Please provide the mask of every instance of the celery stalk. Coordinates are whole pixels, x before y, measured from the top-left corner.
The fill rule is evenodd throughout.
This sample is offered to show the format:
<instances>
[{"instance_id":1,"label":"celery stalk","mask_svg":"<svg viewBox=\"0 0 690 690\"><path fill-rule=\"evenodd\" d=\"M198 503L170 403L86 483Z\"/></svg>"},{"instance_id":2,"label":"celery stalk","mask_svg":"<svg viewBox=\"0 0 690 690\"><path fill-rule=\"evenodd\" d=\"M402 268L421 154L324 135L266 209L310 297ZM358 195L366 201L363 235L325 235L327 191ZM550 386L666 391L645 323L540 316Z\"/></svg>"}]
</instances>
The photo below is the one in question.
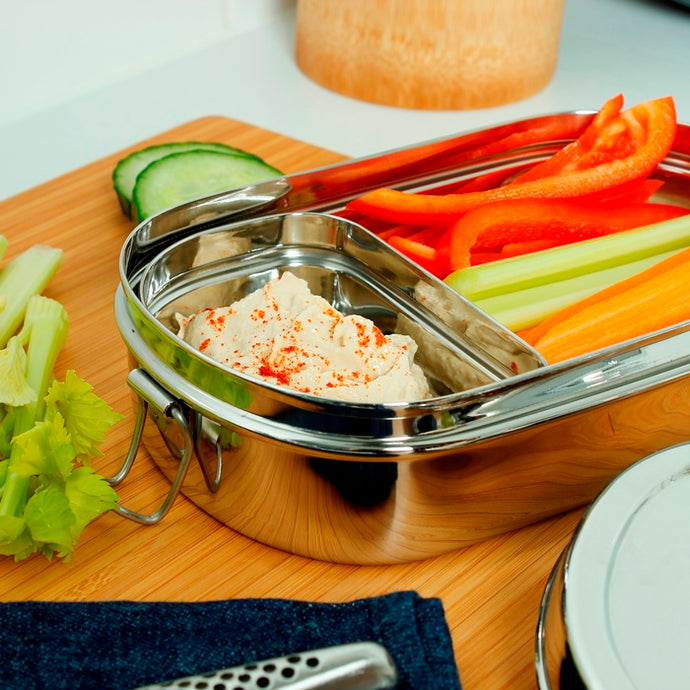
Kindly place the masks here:
<instances>
[{"instance_id":1,"label":"celery stalk","mask_svg":"<svg viewBox=\"0 0 690 690\"><path fill-rule=\"evenodd\" d=\"M32 428L36 421L42 419L45 403L45 397L54 378L54 365L67 337L68 317L65 308L57 301L41 296L32 296L28 302L24 324L19 336L28 340L26 368L26 381L36 393L36 400L16 409L13 433L16 436ZM7 516L20 517L21 507L26 500L30 478L19 475L12 471L12 466L16 453L22 450L14 444L11 449L8 471L0 504L0 517Z\"/></svg>"},{"instance_id":2,"label":"celery stalk","mask_svg":"<svg viewBox=\"0 0 690 690\"><path fill-rule=\"evenodd\" d=\"M10 262L0 274L0 313L7 344L0 348L0 555L13 555L16 562L38 552L50 560L55 555L68 561L84 527L99 515L116 507L117 495L108 482L90 467L90 457L99 454L98 446L111 426L122 418L92 391L91 386L69 370L62 382L55 379L54 366L67 337L68 315L61 303L40 294L58 267L62 254L61 250L36 246ZM6 244L0 236L0 254Z\"/></svg>"},{"instance_id":3,"label":"celery stalk","mask_svg":"<svg viewBox=\"0 0 690 690\"><path fill-rule=\"evenodd\" d=\"M573 278L690 246L690 214L651 225L538 252L462 269L449 275L444 281L464 296L473 301Z\"/></svg>"},{"instance_id":4,"label":"celery stalk","mask_svg":"<svg viewBox=\"0 0 690 690\"><path fill-rule=\"evenodd\" d=\"M680 250L674 250L599 271L547 284L481 299L475 302L478 306L508 328L515 331L531 327L557 311L591 295L613 284L640 272Z\"/></svg>"},{"instance_id":5,"label":"celery stalk","mask_svg":"<svg viewBox=\"0 0 690 690\"><path fill-rule=\"evenodd\" d=\"M24 251L7 264L0 273L0 302L5 306L0 311L0 348L4 347L10 337L14 334L21 324L29 299L34 295L40 294L46 287L52 278L60 264L63 254L62 250L46 246L36 245Z\"/></svg>"}]
</instances>

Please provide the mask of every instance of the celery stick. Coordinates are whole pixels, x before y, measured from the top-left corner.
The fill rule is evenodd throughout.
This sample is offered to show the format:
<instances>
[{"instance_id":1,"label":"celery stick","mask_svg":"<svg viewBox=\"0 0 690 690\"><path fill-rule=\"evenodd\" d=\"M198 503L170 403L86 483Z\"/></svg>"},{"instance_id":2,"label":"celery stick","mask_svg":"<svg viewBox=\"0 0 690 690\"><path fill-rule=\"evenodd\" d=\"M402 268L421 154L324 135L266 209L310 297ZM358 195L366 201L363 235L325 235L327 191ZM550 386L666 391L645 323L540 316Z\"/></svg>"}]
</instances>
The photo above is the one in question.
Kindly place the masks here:
<instances>
[{"instance_id":1,"label":"celery stick","mask_svg":"<svg viewBox=\"0 0 690 690\"><path fill-rule=\"evenodd\" d=\"M26 380L36 393L36 400L17 409L13 432L15 436L29 430L43 415L46 394L50 385L54 379L54 366L60 351L66 340L68 329L68 318L66 310L59 302L42 296L33 296L29 301L26 312L26 319L20 337L28 337L28 344L26 370ZM17 516L26 500L30 478L17 475L12 470L12 463L18 446L12 445L9 466L3 493L0 499L0 516Z\"/></svg>"},{"instance_id":2,"label":"celery stick","mask_svg":"<svg viewBox=\"0 0 690 690\"><path fill-rule=\"evenodd\" d=\"M533 326L557 311L584 298L646 269L680 250L674 250L610 268L556 282L481 299L475 302L480 308L511 330L519 330Z\"/></svg>"},{"instance_id":3,"label":"celery stick","mask_svg":"<svg viewBox=\"0 0 690 690\"><path fill-rule=\"evenodd\" d=\"M0 348L4 347L7 342L20 326L30 297L41 293L46 287L55 273L61 261L63 253L60 249L39 245L35 245L17 256L4 267L0 273L0 302L4 302L4 307L0 312Z\"/></svg>"},{"instance_id":4,"label":"celery stick","mask_svg":"<svg viewBox=\"0 0 690 690\"><path fill-rule=\"evenodd\" d=\"M445 281L464 296L474 301L506 293L564 280L602 270L648 257L690 246L690 214L659 223L577 243L463 269L450 274Z\"/></svg>"}]
</instances>

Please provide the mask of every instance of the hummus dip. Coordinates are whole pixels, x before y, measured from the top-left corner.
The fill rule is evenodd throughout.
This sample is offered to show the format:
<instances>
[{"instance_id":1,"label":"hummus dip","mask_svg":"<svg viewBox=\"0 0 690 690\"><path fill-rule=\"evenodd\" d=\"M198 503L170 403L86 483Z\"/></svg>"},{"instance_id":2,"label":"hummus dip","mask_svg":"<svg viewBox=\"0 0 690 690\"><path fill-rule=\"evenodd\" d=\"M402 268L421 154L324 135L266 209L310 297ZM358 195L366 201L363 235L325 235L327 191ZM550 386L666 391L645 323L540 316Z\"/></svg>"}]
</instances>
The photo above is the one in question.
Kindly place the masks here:
<instances>
[{"instance_id":1,"label":"hummus dip","mask_svg":"<svg viewBox=\"0 0 690 690\"><path fill-rule=\"evenodd\" d=\"M398 334L385 335L372 321L357 315L344 315L331 306L327 300L311 293L305 281L288 272L229 306L204 309L188 317L176 315L180 338L206 355L235 370L300 392L352 402L376 403L418 400L431 396L429 384L422 370L413 360L418 345L409 336Z\"/></svg>"}]
</instances>

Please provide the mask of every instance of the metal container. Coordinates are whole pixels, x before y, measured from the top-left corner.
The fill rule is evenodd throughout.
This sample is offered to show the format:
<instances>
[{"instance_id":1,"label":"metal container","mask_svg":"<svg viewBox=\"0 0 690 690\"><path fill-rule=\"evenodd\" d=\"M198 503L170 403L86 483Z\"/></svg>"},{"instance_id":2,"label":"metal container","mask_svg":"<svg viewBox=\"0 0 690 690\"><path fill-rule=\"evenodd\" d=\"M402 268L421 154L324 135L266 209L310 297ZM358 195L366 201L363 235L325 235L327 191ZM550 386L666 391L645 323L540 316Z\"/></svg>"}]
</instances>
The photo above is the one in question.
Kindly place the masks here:
<instances>
[{"instance_id":1,"label":"metal container","mask_svg":"<svg viewBox=\"0 0 690 690\"><path fill-rule=\"evenodd\" d=\"M661 688L676 690L687 687L690 670L690 657L687 653L690 637L690 444L679 444L651 455L622 472L596 499L583 518L572 542L557 564L545 590L537 629L536 662L539 690L639 690Z\"/></svg>"},{"instance_id":2,"label":"metal container","mask_svg":"<svg viewBox=\"0 0 690 690\"><path fill-rule=\"evenodd\" d=\"M483 175L506 179L524 167L546 157L582 131L592 113L573 113L524 121L289 177L191 202L144 221L128 238L120 255L121 281L115 300L116 319L131 356L130 382L138 401L137 437L117 481L123 480L135 456L139 432L157 464L171 481L171 492L158 513L145 517L124 508L120 511L142 522L158 521L168 509L178 489L212 516L247 536L293 553L338 562L368 564L402 562L433 556L590 502L617 473L651 452L690 438L690 322L556 365L546 366L536 353L479 310L356 224L328 215L365 190L382 184L406 189L447 188ZM184 344L168 327L171 310L228 302L287 269L303 274L313 289L341 309L373 317L383 329L410 332L420 341L419 359L436 384L437 395L429 400L379 405L347 404L299 394L227 371ZM681 125L676 149L655 174L665 180L664 197L684 204L690 196L689 128ZM156 424L144 424L147 410Z\"/></svg>"}]
</instances>

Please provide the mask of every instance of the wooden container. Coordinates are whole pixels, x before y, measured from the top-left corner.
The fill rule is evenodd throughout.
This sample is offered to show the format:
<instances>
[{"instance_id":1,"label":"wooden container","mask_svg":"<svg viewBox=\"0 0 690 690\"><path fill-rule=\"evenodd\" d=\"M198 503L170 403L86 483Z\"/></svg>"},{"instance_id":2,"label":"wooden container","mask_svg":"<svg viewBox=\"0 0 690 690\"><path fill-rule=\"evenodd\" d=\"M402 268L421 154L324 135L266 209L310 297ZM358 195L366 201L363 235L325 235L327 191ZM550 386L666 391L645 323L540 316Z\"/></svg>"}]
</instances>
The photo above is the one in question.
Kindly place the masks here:
<instances>
[{"instance_id":1,"label":"wooden container","mask_svg":"<svg viewBox=\"0 0 690 690\"><path fill-rule=\"evenodd\" d=\"M296 61L301 70L314 81L334 91L363 100L386 105L423 109L472 109L496 106L525 98L541 90L551 80L557 60L564 0L495 0L345 0L297 0Z\"/></svg>"}]
</instances>

